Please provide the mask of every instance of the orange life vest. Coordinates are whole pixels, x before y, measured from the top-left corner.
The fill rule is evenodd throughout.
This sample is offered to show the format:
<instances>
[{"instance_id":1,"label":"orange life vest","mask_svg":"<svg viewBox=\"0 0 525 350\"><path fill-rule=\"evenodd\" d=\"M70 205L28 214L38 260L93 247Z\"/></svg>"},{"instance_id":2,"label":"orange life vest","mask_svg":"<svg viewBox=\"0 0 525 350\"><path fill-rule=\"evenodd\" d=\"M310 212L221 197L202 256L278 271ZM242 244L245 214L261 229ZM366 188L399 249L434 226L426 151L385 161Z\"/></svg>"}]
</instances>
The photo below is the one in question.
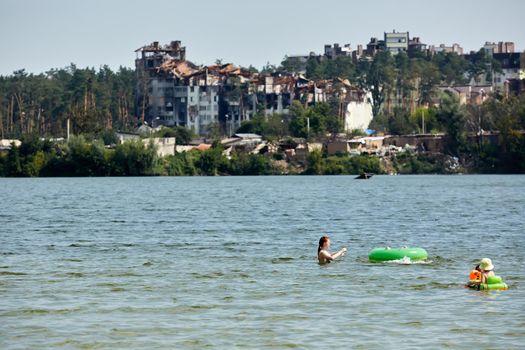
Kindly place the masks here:
<instances>
[{"instance_id":1,"label":"orange life vest","mask_svg":"<svg viewBox=\"0 0 525 350\"><path fill-rule=\"evenodd\" d=\"M472 282L480 282L481 280L481 272L476 270L472 270L469 275L469 280Z\"/></svg>"}]
</instances>

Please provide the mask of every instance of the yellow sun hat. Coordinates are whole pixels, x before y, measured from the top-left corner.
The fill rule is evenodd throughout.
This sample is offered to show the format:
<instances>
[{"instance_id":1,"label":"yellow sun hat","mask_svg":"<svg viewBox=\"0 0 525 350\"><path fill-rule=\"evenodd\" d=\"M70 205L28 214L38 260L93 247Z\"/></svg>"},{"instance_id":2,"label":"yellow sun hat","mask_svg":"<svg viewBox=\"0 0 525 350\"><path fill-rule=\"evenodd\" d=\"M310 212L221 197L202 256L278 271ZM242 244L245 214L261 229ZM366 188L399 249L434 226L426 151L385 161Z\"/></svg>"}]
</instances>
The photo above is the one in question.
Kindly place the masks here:
<instances>
[{"instance_id":1,"label":"yellow sun hat","mask_svg":"<svg viewBox=\"0 0 525 350\"><path fill-rule=\"evenodd\" d=\"M490 271L494 269L494 267L490 258L483 258L480 263L480 269L486 271Z\"/></svg>"}]
</instances>

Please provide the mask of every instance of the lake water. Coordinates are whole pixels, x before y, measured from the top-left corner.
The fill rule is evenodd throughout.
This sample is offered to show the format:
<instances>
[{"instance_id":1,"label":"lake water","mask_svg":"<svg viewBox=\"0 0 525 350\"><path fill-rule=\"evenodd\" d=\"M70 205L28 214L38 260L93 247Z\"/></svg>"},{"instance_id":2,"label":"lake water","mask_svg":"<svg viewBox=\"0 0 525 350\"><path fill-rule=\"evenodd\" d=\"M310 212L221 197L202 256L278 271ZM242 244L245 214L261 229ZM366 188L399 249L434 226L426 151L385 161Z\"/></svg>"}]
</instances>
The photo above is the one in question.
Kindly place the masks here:
<instances>
[{"instance_id":1,"label":"lake water","mask_svg":"<svg viewBox=\"0 0 525 350\"><path fill-rule=\"evenodd\" d=\"M375 176L369 180L355 180L351 177L215 177L0 179L0 349L253 349L266 348L445 349L522 349L525 342L525 176ZM405 265L369 263L366 255L371 248L388 245L394 247L404 245L423 247L429 252L430 263ZM510 285L507 291L480 292L463 288L471 268L483 257L492 257L496 272ZM322 233L331 235L332 251L347 246L349 253L337 262L321 267L316 262L317 243Z\"/></svg>"}]
</instances>

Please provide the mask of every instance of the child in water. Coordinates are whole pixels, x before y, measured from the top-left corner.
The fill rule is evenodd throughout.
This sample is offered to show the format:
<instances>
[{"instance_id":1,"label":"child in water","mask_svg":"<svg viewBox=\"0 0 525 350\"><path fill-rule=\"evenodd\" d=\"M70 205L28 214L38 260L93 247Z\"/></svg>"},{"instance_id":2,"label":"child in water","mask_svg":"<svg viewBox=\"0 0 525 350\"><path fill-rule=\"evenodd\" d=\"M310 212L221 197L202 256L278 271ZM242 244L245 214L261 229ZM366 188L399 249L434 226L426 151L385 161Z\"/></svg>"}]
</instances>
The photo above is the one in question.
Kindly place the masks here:
<instances>
[{"instance_id":1,"label":"child in water","mask_svg":"<svg viewBox=\"0 0 525 350\"><path fill-rule=\"evenodd\" d=\"M481 271L479 265L479 264L470 272L469 277L469 285L472 285L479 284L481 280Z\"/></svg>"},{"instance_id":2,"label":"child in water","mask_svg":"<svg viewBox=\"0 0 525 350\"><path fill-rule=\"evenodd\" d=\"M495 276L494 267L490 258L483 258L480 263L479 265L481 273L481 283L487 283L488 277Z\"/></svg>"},{"instance_id":3,"label":"child in water","mask_svg":"<svg viewBox=\"0 0 525 350\"><path fill-rule=\"evenodd\" d=\"M328 248L329 250L330 244L330 238L327 236L322 236L319 241L318 252L318 259L320 264L325 264L330 262L344 255L344 253L348 250L344 247L334 254L329 253Z\"/></svg>"},{"instance_id":4,"label":"child in water","mask_svg":"<svg viewBox=\"0 0 525 350\"><path fill-rule=\"evenodd\" d=\"M491 259L487 258L483 258L477 266L470 272L469 277L469 286L473 286L478 285L482 283L487 283L488 277L495 276L494 269Z\"/></svg>"}]
</instances>

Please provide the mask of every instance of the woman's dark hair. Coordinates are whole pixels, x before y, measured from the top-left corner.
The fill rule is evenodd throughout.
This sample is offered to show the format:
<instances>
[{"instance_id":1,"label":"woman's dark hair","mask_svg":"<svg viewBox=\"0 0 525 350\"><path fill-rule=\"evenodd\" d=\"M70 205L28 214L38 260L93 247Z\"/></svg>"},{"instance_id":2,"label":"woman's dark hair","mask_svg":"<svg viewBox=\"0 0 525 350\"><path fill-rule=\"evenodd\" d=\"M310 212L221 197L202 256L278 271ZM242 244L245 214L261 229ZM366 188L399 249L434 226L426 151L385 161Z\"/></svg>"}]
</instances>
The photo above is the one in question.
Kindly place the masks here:
<instances>
[{"instance_id":1,"label":"woman's dark hair","mask_svg":"<svg viewBox=\"0 0 525 350\"><path fill-rule=\"evenodd\" d=\"M318 251L318 255L321 250L324 244L329 240L329 236L322 236L319 241Z\"/></svg>"}]
</instances>

